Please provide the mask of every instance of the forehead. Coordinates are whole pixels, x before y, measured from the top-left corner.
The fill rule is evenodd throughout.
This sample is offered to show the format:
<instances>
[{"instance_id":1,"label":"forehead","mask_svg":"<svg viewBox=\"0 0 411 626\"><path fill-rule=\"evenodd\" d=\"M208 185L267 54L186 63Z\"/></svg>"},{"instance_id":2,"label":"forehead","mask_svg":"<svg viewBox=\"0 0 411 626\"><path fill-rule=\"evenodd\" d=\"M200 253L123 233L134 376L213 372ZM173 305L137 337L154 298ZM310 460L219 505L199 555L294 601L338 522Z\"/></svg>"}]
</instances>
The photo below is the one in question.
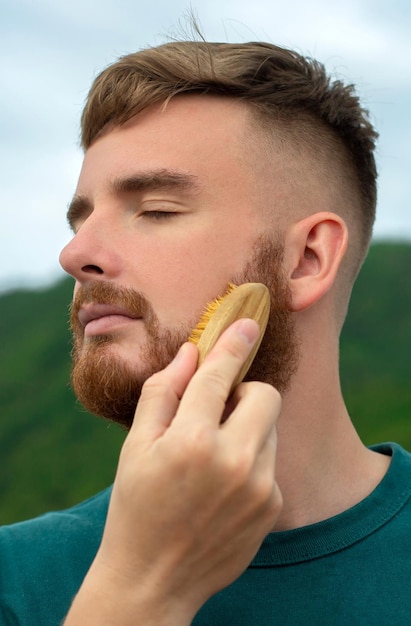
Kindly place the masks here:
<instances>
[{"instance_id":1,"label":"forehead","mask_svg":"<svg viewBox=\"0 0 411 626\"><path fill-rule=\"evenodd\" d=\"M132 128L136 125L140 126L153 127L166 125L174 129L175 125L182 132L197 125L206 125L215 132L234 131L241 132L243 125L247 123L250 109L246 103L234 98L214 95L185 94L175 96L167 101L150 105L117 128ZM115 129L108 127L107 132ZM104 128L101 134L105 134Z\"/></svg>"},{"instance_id":2,"label":"forehead","mask_svg":"<svg viewBox=\"0 0 411 626\"><path fill-rule=\"evenodd\" d=\"M213 96L177 96L165 104L152 105L120 126L106 127L86 152L85 161L100 158L112 156L112 162L124 167L129 158L148 161L162 154L163 158L183 159L187 158L194 164L198 161L207 164L218 161L220 157L242 161L247 153L246 130L249 126L249 111L247 106L237 100Z\"/></svg>"}]
</instances>

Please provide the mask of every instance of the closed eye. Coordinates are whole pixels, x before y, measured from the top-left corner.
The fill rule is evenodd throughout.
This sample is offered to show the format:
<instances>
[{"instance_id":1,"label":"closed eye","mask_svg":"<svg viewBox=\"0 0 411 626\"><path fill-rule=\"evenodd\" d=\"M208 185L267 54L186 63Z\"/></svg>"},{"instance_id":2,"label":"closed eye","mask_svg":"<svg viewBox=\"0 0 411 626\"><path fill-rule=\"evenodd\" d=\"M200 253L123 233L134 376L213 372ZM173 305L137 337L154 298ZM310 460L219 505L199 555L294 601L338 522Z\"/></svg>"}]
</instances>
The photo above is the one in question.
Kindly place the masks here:
<instances>
[{"instance_id":1,"label":"closed eye","mask_svg":"<svg viewBox=\"0 0 411 626\"><path fill-rule=\"evenodd\" d=\"M151 211L144 211L141 215L141 217L148 219L157 220L159 221L174 217L178 215L178 212L169 211L153 210Z\"/></svg>"}]
</instances>

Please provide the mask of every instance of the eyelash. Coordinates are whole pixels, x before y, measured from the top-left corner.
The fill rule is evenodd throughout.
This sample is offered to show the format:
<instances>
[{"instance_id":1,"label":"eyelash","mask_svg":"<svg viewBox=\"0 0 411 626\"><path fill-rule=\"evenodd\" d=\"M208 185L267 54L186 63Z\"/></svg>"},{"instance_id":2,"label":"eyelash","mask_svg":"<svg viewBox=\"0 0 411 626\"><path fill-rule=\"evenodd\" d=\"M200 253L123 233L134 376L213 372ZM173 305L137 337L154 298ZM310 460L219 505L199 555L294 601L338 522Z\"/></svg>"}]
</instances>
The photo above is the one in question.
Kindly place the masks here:
<instances>
[{"instance_id":1,"label":"eyelash","mask_svg":"<svg viewBox=\"0 0 411 626\"><path fill-rule=\"evenodd\" d=\"M177 212L168 211L154 210L152 211L145 211L142 215L142 217L160 221L177 215Z\"/></svg>"}]
</instances>

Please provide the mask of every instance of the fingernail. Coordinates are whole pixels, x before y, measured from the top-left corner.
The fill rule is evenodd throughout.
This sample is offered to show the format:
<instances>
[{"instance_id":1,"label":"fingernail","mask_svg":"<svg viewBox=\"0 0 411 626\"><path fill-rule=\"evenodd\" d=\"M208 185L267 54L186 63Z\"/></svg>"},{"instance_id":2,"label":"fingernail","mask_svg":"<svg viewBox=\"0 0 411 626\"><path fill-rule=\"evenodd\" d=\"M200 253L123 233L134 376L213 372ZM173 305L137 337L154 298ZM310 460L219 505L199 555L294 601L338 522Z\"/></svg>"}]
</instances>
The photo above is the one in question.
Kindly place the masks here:
<instances>
[{"instance_id":1,"label":"fingernail","mask_svg":"<svg viewBox=\"0 0 411 626\"><path fill-rule=\"evenodd\" d=\"M241 336L251 345L253 345L257 339L260 331L258 323L252 319L245 318L240 320L236 323L236 332Z\"/></svg>"}]
</instances>

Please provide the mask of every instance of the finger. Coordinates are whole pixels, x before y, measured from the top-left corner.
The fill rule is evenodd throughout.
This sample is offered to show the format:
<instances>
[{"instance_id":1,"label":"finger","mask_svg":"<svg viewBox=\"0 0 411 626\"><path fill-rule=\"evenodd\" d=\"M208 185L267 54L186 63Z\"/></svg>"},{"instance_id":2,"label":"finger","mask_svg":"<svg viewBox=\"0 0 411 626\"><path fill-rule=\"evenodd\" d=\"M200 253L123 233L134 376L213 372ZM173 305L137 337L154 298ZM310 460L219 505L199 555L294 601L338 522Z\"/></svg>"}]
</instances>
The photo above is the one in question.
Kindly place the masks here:
<instances>
[{"instance_id":1,"label":"finger","mask_svg":"<svg viewBox=\"0 0 411 626\"><path fill-rule=\"evenodd\" d=\"M281 397L278 391L271 385L259 382L248 382L238 386L230 403L235 406L221 428L228 436L237 449L248 450L254 456L265 447L269 440L275 444L276 440L276 426L281 410Z\"/></svg>"},{"instance_id":2,"label":"finger","mask_svg":"<svg viewBox=\"0 0 411 626\"><path fill-rule=\"evenodd\" d=\"M182 398L175 420L176 425L180 422L185 422L192 419L194 413L197 420L205 420L214 424L219 425L232 384L236 376L252 349L259 334L258 324L252 319L241 319L232 324L223 334L192 378Z\"/></svg>"},{"instance_id":3,"label":"finger","mask_svg":"<svg viewBox=\"0 0 411 626\"><path fill-rule=\"evenodd\" d=\"M156 373L148 379L143 386L142 392L137 406L133 423L129 436L135 434L140 437L144 432L146 439L152 440L162 435L168 427L176 414L181 398L187 386L197 367L198 351L195 345L188 342L182 345L176 356L166 368Z\"/></svg>"}]
</instances>

